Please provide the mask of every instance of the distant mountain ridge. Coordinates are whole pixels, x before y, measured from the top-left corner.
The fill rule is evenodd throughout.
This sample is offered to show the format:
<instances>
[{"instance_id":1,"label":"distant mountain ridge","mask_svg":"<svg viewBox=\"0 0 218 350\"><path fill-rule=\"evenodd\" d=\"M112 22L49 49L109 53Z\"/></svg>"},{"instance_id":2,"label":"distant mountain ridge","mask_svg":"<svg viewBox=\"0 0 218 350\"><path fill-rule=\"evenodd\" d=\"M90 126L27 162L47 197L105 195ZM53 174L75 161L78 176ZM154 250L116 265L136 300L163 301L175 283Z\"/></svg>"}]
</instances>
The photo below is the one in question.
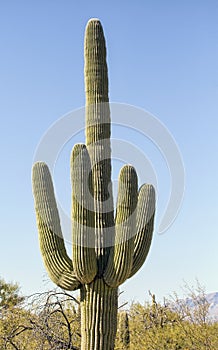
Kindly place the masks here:
<instances>
[{"instance_id":1,"label":"distant mountain ridge","mask_svg":"<svg viewBox=\"0 0 218 350\"><path fill-rule=\"evenodd\" d=\"M208 315L209 320L212 321L218 322L218 292L214 292L212 293L208 293L203 295L199 295L199 301L197 295L195 295L194 300L190 297L183 299L179 299L175 302L167 304L172 308L172 310L176 311L180 309L179 304L182 307L186 305L190 311L202 304L205 300L206 298L206 302L209 304Z\"/></svg>"},{"instance_id":2,"label":"distant mountain ridge","mask_svg":"<svg viewBox=\"0 0 218 350\"><path fill-rule=\"evenodd\" d=\"M218 321L218 292L213 292L215 293L210 293L206 294L206 298L209 304L210 304L209 311L209 315L212 320Z\"/></svg>"},{"instance_id":3,"label":"distant mountain ridge","mask_svg":"<svg viewBox=\"0 0 218 350\"><path fill-rule=\"evenodd\" d=\"M208 293L205 295L206 299L209 304L209 319L212 321L218 321L218 292L214 292L212 293ZM190 308L194 307L194 304L193 299L189 298L188 297L185 301L185 302Z\"/></svg>"}]
</instances>

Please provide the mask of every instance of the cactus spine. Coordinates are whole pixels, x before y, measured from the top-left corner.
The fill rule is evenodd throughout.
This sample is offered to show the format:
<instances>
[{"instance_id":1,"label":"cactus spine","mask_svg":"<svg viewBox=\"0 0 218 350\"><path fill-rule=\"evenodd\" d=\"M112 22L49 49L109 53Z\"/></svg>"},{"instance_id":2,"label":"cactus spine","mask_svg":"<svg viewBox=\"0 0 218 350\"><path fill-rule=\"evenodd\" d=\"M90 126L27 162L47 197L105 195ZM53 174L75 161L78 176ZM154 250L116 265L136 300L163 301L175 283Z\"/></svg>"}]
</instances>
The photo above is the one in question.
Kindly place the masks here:
<instances>
[{"instance_id":1,"label":"cactus spine","mask_svg":"<svg viewBox=\"0 0 218 350\"><path fill-rule=\"evenodd\" d=\"M108 82L105 41L102 27L99 19L91 19L87 24L85 36L85 80L86 102L86 145L78 144L74 146L71 157L72 205L72 258L68 257L64 244L51 176L47 165L41 161L34 164L32 176L35 207L41 252L47 271L52 281L65 290L73 290L80 289L81 295L81 318L82 350L110 350L114 348L117 324L118 286L138 271L145 260L149 250L152 236L155 205L155 194L152 185L143 185L138 191L137 176L135 170L132 166L127 165L122 168L120 173L116 216L114 217L111 183L110 115L108 100Z\"/></svg>"}]
</instances>

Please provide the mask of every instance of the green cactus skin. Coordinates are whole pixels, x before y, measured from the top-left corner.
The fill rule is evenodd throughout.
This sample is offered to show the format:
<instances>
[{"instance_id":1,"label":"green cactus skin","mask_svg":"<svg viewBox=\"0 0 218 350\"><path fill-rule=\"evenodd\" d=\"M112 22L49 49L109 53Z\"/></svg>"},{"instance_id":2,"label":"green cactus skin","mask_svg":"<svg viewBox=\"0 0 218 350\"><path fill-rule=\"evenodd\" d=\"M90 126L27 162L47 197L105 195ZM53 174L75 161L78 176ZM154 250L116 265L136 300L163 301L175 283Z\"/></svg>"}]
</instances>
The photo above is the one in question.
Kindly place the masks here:
<instances>
[{"instance_id":1,"label":"green cactus skin","mask_svg":"<svg viewBox=\"0 0 218 350\"><path fill-rule=\"evenodd\" d=\"M129 165L124 166L120 171L116 216L114 217L111 176L110 119L110 113L108 101L108 82L105 41L102 27L99 19L91 19L87 24L85 36L85 80L86 102L86 145L78 144L74 146L71 157L72 209L72 259L67 255L63 239L51 175L46 164L40 161L34 164L32 173L33 189L40 247L45 266L52 281L63 289L72 291L80 288L82 350L113 350L114 346L117 324L118 286L135 274L145 261L150 247L152 237L155 206L155 193L152 185L143 185L138 192L137 175L134 168Z\"/></svg>"},{"instance_id":2,"label":"green cactus skin","mask_svg":"<svg viewBox=\"0 0 218 350\"><path fill-rule=\"evenodd\" d=\"M96 235L95 239L96 245L96 252L98 268L98 276L101 277L107 264L107 260L109 255L109 249L105 247L105 231L112 236L114 236L114 224L113 201L111 181L111 159L110 136L110 113L108 101L108 79L106 57L106 49L104 35L100 20L89 20L86 30L84 45L85 67L84 66L86 101L86 144L90 157L92 168L93 188Z\"/></svg>"}]
</instances>

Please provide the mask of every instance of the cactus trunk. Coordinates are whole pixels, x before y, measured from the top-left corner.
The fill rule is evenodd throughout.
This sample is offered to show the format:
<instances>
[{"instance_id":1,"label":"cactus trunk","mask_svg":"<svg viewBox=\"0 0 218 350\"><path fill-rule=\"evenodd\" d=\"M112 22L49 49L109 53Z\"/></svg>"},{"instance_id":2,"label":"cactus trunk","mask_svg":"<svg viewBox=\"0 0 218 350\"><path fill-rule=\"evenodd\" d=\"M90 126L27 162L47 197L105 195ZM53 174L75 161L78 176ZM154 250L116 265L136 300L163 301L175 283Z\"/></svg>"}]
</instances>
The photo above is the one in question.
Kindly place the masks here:
<instances>
[{"instance_id":1,"label":"cactus trunk","mask_svg":"<svg viewBox=\"0 0 218 350\"><path fill-rule=\"evenodd\" d=\"M84 285L81 289L81 334L82 336L81 349L86 350L90 349L95 350L110 350L114 349L114 345L117 326L117 317L118 295L118 289L107 286L103 279L95 279L92 283Z\"/></svg>"},{"instance_id":2,"label":"cactus trunk","mask_svg":"<svg viewBox=\"0 0 218 350\"><path fill-rule=\"evenodd\" d=\"M39 235L40 247L45 266L52 281L65 290L73 290L80 289L81 297L81 320L82 350L113 350L116 335L117 321L118 287L128 278L135 274L144 262L148 253L152 239L155 204L155 194L152 185L145 184L138 191L138 184L136 170L128 164L122 168L119 177L117 208L115 218L114 213L111 179L110 114L108 99L108 83L105 40L100 20L92 19L87 23L85 38L85 80L86 102L86 145L80 144L74 146L71 157L72 207L72 259L68 256L64 244L51 175L46 164L42 162L34 164L32 177L36 216Z\"/></svg>"}]
</instances>

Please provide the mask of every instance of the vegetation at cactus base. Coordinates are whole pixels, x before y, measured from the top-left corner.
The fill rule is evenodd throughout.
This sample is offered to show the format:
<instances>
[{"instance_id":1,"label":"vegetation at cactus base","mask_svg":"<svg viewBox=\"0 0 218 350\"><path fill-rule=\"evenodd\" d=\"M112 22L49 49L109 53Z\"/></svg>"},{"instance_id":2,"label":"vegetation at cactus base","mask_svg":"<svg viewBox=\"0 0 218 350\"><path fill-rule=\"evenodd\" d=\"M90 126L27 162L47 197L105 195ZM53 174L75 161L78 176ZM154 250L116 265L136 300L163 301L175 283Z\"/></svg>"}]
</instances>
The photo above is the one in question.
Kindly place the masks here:
<instances>
[{"instance_id":1,"label":"vegetation at cactus base","mask_svg":"<svg viewBox=\"0 0 218 350\"><path fill-rule=\"evenodd\" d=\"M181 300L175 295L162 303L157 302L154 294L150 293L150 299L143 305L135 301L127 309L127 305L118 310L118 327L115 345L116 350L187 350L218 350L218 323L209 321L208 314L209 305L206 300L206 296L202 287L191 288L186 286L186 297L193 300L192 306L186 303L185 299ZM1 298L0 315L0 350L62 350L66 349L79 350L81 345L81 334L80 329L81 317L79 300L70 293L57 289L42 293L36 293L27 297L20 295L18 285L1 280L0 288L0 295L4 295L7 290L7 298Z\"/></svg>"}]
</instances>

